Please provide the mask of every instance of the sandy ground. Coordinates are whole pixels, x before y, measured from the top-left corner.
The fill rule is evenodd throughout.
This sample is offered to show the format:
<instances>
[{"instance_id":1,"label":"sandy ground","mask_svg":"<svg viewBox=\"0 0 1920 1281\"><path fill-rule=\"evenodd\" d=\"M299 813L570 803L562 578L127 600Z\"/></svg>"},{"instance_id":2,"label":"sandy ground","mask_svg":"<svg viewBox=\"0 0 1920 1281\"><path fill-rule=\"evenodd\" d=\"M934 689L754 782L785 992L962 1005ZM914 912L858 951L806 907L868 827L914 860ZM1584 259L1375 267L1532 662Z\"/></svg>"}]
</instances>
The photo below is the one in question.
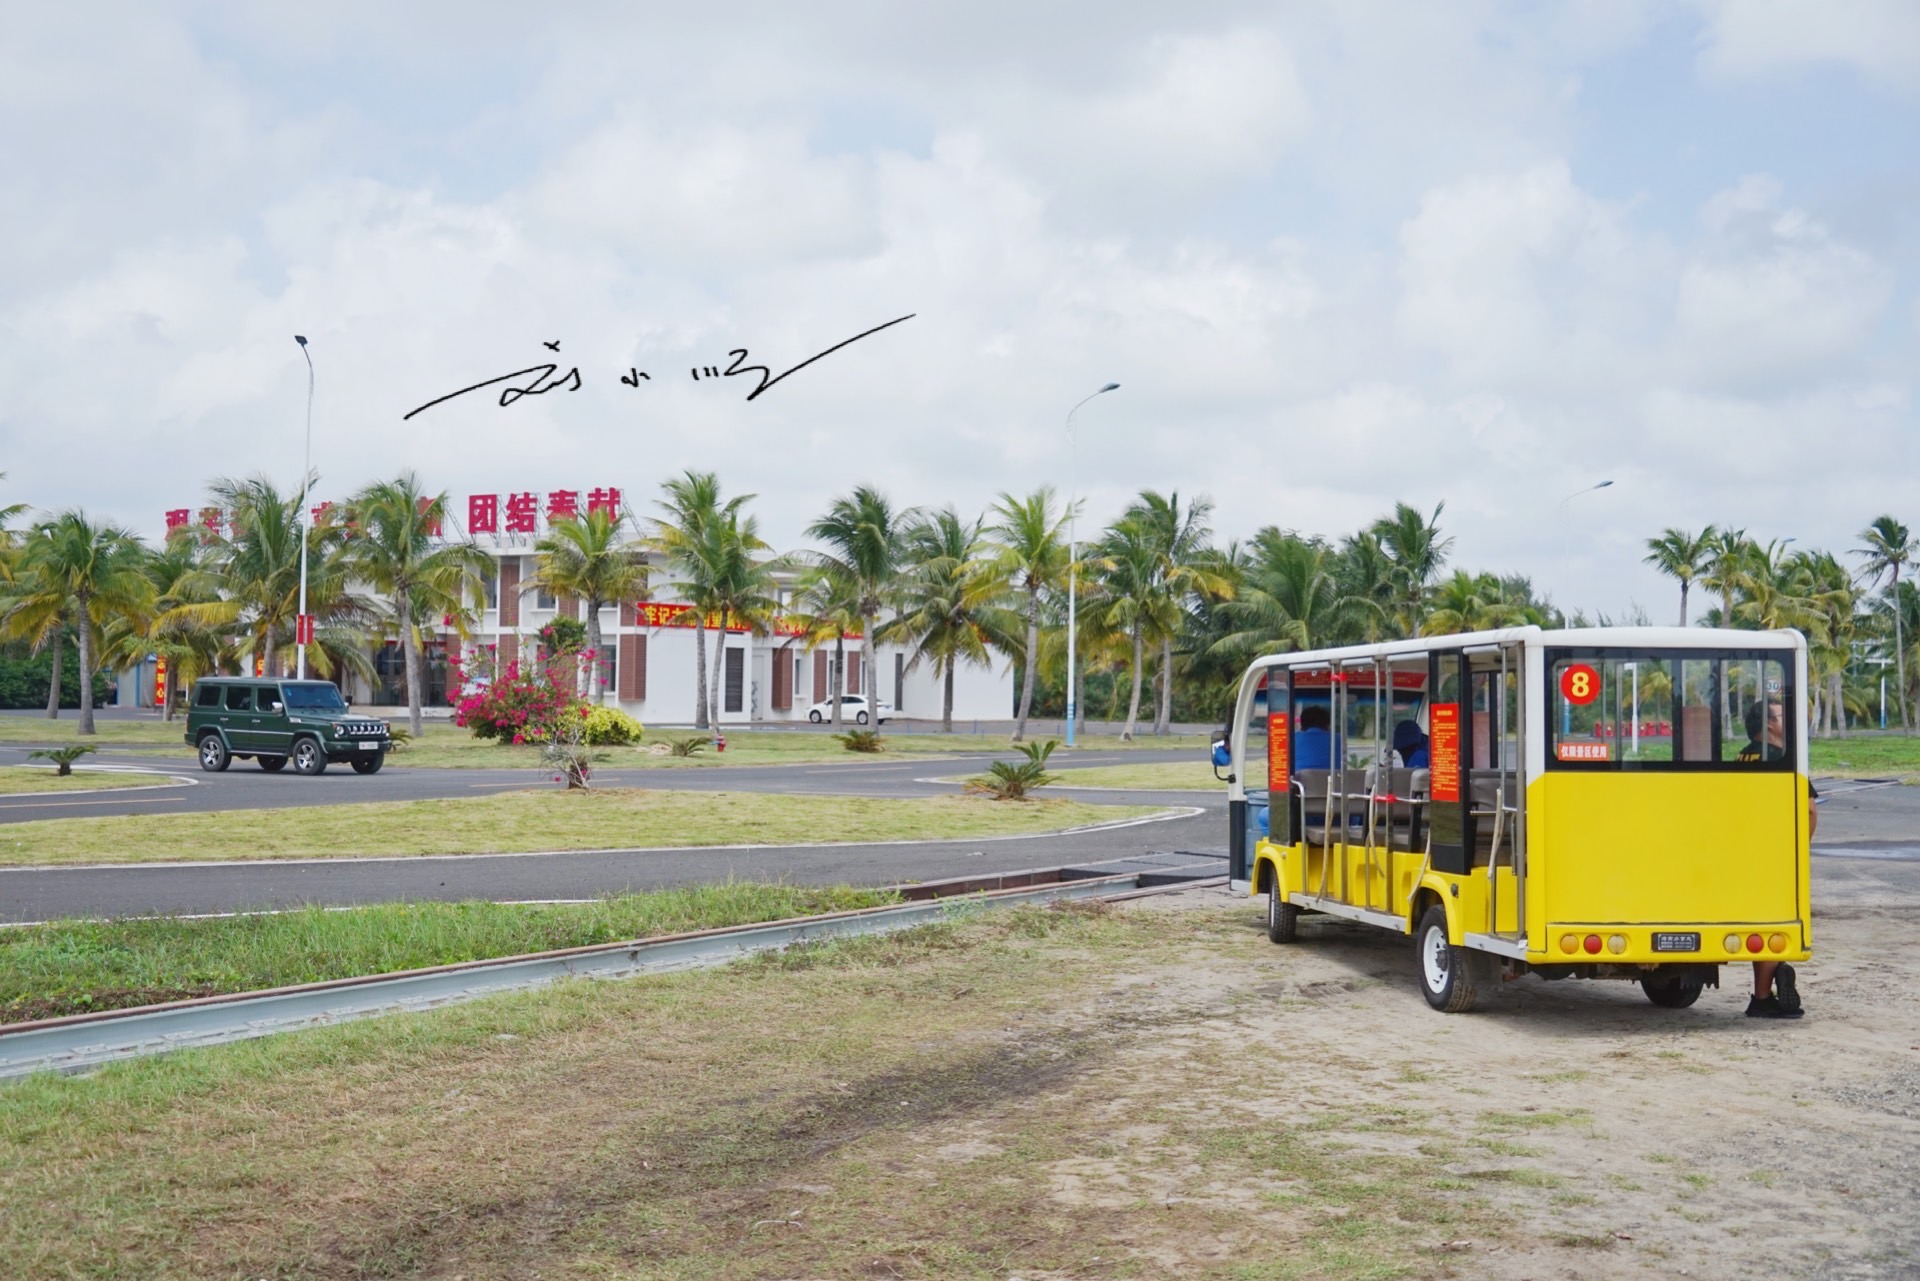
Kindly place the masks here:
<instances>
[{"instance_id":1,"label":"sandy ground","mask_svg":"<svg viewBox=\"0 0 1920 1281\"><path fill-rule=\"evenodd\" d=\"M1690 1011L1656 1009L1629 983L1519 979L1484 997L1478 1011L1450 1017L1429 1011L1418 992L1410 940L1328 918L1305 918L1298 945L1268 944L1255 899L1227 906L1216 889L1139 902L1133 911L1223 911L1243 922L1254 941L1205 975L1187 969L1154 977L1170 1004L1209 988L1218 1002L1166 1042L1199 1046L1229 1037L1246 1072L1229 1086L1198 1089L1183 1055L1138 1051L1132 1070L1195 1098L1196 1106L1298 1118L1307 1110L1364 1104L1409 1110L1421 1135L1346 1134L1343 1141L1431 1155L1437 1171L1491 1197L1514 1229L1496 1241L1435 1241L1420 1275L1499 1278L1920 1278L1920 1007L1912 996L1920 965L1912 934L1920 897L1920 862L1816 859L1816 960L1800 969L1807 1017L1794 1024L1744 1018L1750 970L1731 967Z\"/></svg>"}]
</instances>

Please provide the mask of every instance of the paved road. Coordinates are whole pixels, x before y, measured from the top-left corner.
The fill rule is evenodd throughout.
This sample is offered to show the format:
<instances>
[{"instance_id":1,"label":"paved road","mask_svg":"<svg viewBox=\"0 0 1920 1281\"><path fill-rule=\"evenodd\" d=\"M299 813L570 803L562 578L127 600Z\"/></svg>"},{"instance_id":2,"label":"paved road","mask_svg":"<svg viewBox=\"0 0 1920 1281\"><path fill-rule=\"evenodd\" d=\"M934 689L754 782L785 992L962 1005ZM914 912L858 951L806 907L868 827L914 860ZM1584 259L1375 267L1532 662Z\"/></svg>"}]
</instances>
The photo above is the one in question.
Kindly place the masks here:
<instances>
[{"instance_id":1,"label":"paved road","mask_svg":"<svg viewBox=\"0 0 1920 1281\"><path fill-rule=\"evenodd\" d=\"M389 767L372 776L360 776L341 765L314 779L292 773L266 774L250 762L237 762L225 773L204 774L185 745L175 748L113 748L88 758L86 767L129 771L129 784L155 782L168 774L180 780L163 788L133 792L78 793L0 798L0 824L42 819L241 810L471 796L548 784L541 770ZM594 777L601 786L703 790L890 796L936 795L953 787L919 780L979 773L987 760L1015 758L1013 753L976 752L941 758L914 756L871 762L665 768L600 768ZM1084 767L1202 759L1196 749L1082 751L1054 762L1062 772ZM24 763L29 746L0 745L0 764ZM1126 799L1088 790L1077 795L1091 801Z\"/></svg>"},{"instance_id":2,"label":"paved road","mask_svg":"<svg viewBox=\"0 0 1920 1281\"><path fill-rule=\"evenodd\" d=\"M1200 815L1097 831L952 842L819 846L634 850L537 854L55 868L0 868L0 920L18 922L64 917L224 912L318 903L339 905L406 900L492 899L505 901L591 898L605 894L731 879L783 881L802 884L883 884L1022 870L1171 850L1225 850L1224 800L1207 796L1192 803Z\"/></svg>"}]
</instances>

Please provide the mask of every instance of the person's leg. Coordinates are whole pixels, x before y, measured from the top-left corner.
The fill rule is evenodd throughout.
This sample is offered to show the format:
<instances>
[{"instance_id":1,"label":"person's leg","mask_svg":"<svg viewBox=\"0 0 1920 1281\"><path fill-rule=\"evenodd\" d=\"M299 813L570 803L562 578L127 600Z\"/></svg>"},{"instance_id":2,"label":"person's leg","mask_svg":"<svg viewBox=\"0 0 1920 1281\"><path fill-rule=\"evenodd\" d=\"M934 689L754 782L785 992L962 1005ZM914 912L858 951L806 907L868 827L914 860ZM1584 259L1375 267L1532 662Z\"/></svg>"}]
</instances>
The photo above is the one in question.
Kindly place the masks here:
<instances>
[{"instance_id":1,"label":"person's leg","mask_svg":"<svg viewBox=\"0 0 1920 1281\"><path fill-rule=\"evenodd\" d=\"M1765 999L1773 994L1773 984L1778 962L1761 961L1753 963L1754 979L1753 995L1757 999Z\"/></svg>"}]
</instances>

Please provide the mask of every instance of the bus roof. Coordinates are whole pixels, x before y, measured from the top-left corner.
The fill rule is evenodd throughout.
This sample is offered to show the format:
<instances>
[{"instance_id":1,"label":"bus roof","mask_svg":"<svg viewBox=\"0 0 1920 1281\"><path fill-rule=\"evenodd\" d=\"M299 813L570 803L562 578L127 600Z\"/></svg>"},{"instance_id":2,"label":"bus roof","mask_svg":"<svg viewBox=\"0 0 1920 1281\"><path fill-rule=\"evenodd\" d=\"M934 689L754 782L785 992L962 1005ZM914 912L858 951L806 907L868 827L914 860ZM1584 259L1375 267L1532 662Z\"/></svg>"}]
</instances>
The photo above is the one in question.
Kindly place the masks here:
<instances>
[{"instance_id":1,"label":"bus roof","mask_svg":"<svg viewBox=\"0 0 1920 1281\"><path fill-rule=\"evenodd\" d=\"M1251 663L1249 670L1335 665L1360 660L1519 644L1528 648L1565 647L1726 650L1757 649L1801 650L1805 647L1805 637L1795 629L1759 630L1665 626L1612 627L1547 630L1530 625L1523 627L1405 639L1311 651L1299 651L1264 656Z\"/></svg>"}]
</instances>

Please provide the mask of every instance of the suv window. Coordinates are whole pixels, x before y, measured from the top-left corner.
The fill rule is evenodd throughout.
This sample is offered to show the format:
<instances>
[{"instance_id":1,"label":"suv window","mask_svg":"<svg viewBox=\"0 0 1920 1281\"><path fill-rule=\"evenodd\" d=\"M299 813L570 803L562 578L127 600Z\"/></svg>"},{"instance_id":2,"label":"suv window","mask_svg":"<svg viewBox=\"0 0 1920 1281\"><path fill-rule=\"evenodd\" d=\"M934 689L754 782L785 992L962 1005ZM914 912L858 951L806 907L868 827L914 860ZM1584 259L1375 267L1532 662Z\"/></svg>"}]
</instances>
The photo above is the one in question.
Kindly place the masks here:
<instances>
[{"instance_id":1,"label":"suv window","mask_svg":"<svg viewBox=\"0 0 1920 1281\"><path fill-rule=\"evenodd\" d=\"M225 709L231 711L248 711L252 709L251 688L242 686L228 686L226 690Z\"/></svg>"},{"instance_id":2,"label":"suv window","mask_svg":"<svg viewBox=\"0 0 1920 1281\"><path fill-rule=\"evenodd\" d=\"M195 706L206 708L218 708L221 704L223 687L215 685L203 684L198 687L195 693Z\"/></svg>"},{"instance_id":3,"label":"suv window","mask_svg":"<svg viewBox=\"0 0 1920 1281\"><path fill-rule=\"evenodd\" d=\"M256 688L256 709L264 713L275 712L281 710L282 702L278 686L262 686Z\"/></svg>"}]
</instances>

